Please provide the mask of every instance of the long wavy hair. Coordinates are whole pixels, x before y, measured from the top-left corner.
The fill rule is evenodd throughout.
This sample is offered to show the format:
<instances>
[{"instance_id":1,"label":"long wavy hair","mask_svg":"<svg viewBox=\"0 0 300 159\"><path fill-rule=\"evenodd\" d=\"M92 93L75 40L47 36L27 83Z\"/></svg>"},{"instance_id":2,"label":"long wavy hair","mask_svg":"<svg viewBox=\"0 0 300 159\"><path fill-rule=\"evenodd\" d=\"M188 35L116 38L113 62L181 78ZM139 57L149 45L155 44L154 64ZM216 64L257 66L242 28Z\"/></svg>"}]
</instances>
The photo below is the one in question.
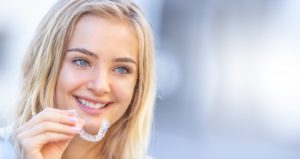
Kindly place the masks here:
<instances>
[{"instance_id":1,"label":"long wavy hair","mask_svg":"<svg viewBox=\"0 0 300 159\"><path fill-rule=\"evenodd\" d=\"M23 67L23 85L21 93L21 98L17 108L16 115L17 118L15 123L14 130L21 126L32 118L32 113L37 113L48 107L54 107L55 88L62 63L69 40L73 33L76 24L81 17L86 14L90 14L107 18L115 18L128 21L135 30L138 41L138 62L138 76L132 101L127 111L111 128L103 140L104 146L99 151L102 157L109 159L142 159L146 157L152 123L152 119L154 108L155 93L154 52L154 47L151 29L145 17L138 6L132 2L125 0L59 0L45 16L38 27L24 60ZM18 157L22 154L18 152Z\"/></svg>"}]
</instances>

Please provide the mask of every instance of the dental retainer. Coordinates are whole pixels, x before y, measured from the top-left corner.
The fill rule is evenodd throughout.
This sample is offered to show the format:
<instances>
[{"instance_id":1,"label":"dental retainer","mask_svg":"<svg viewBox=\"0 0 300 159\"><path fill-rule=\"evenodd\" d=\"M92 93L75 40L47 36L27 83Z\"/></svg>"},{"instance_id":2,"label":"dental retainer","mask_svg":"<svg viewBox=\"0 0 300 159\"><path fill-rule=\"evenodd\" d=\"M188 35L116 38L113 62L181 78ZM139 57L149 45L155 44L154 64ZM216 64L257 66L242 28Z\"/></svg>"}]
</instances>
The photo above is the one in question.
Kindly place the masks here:
<instances>
[{"instance_id":1,"label":"dental retainer","mask_svg":"<svg viewBox=\"0 0 300 159\"><path fill-rule=\"evenodd\" d=\"M97 135L93 135L86 132L85 132L83 128L80 130L79 131L80 137L85 140L88 141L93 142L97 142L101 140L102 140L102 139L105 135L110 126L110 123L105 119L103 119L101 125L101 127L100 127L98 132Z\"/></svg>"}]
</instances>

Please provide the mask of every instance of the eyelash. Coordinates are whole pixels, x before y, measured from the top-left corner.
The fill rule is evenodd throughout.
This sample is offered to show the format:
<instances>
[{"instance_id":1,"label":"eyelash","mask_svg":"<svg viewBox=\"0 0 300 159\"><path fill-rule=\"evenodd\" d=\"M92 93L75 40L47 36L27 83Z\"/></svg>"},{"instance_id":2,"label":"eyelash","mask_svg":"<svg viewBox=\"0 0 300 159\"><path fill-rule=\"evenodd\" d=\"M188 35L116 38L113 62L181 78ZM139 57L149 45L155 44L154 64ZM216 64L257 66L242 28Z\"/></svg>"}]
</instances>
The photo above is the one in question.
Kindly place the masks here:
<instances>
[{"instance_id":1,"label":"eyelash","mask_svg":"<svg viewBox=\"0 0 300 159\"><path fill-rule=\"evenodd\" d=\"M117 67L113 70L116 72L122 74L127 74L131 73L131 71L128 67L120 66L122 67ZM116 71L119 69L123 69L124 70L121 72ZM124 71L125 69L125 72L122 72Z\"/></svg>"},{"instance_id":2,"label":"eyelash","mask_svg":"<svg viewBox=\"0 0 300 159\"><path fill-rule=\"evenodd\" d=\"M81 58L76 59L72 60L72 63L79 67L83 68L84 67L91 66L90 62L88 60ZM121 66L114 68L114 71L121 74L129 74L131 73L131 69L125 66ZM121 72L118 71L118 69L123 69L123 71ZM84 64L82 63L83 61L84 63Z\"/></svg>"},{"instance_id":3,"label":"eyelash","mask_svg":"<svg viewBox=\"0 0 300 159\"><path fill-rule=\"evenodd\" d=\"M88 60L80 58L76 59L75 59L71 62L73 63L77 66L82 67L90 66L90 62ZM85 64L82 63L83 61L84 63Z\"/></svg>"}]
</instances>

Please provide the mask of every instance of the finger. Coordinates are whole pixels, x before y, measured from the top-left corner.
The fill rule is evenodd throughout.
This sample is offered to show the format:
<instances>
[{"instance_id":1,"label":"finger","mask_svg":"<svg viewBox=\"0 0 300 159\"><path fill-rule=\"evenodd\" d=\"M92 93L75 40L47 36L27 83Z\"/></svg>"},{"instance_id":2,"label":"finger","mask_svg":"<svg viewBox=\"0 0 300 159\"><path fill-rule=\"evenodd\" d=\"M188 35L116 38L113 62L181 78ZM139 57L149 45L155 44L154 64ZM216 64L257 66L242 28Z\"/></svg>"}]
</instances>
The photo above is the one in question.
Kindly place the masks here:
<instances>
[{"instance_id":1,"label":"finger","mask_svg":"<svg viewBox=\"0 0 300 159\"><path fill-rule=\"evenodd\" d=\"M18 134L19 138L23 139L26 138L31 138L38 135L50 132L55 133L57 133L69 135L74 135L78 134L79 129L80 129L79 127L64 125L59 123L49 122L43 122L29 129Z\"/></svg>"},{"instance_id":2,"label":"finger","mask_svg":"<svg viewBox=\"0 0 300 159\"><path fill-rule=\"evenodd\" d=\"M39 149L41 149L45 144L53 142L69 141L75 136L70 135L57 133L52 132L49 132L45 133L31 137L32 138L27 138L21 141L22 148L28 151Z\"/></svg>"},{"instance_id":3,"label":"finger","mask_svg":"<svg viewBox=\"0 0 300 159\"><path fill-rule=\"evenodd\" d=\"M22 131L23 131L32 127L35 125L39 124L41 122L48 121L57 122L62 124L73 125L76 123L76 118L75 118L77 115L76 111L72 110L63 110L51 108L47 108L41 112L17 130L17 132Z\"/></svg>"},{"instance_id":4,"label":"finger","mask_svg":"<svg viewBox=\"0 0 300 159\"><path fill-rule=\"evenodd\" d=\"M65 134L55 133L48 132L40 135L37 135L35 138L38 142L39 140L42 145L52 142L57 142L64 141L70 139L71 139L75 136Z\"/></svg>"},{"instance_id":5,"label":"finger","mask_svg":"<svg viewBox=\"0 0 300 159\"><path fill-rule=\"evenodd\" d=\"M67 109L66 110L64 109L51 108L47 107L41 112L53 112L66 115L77 115L76 110L74 109Z\"/></svg>"}]
</instances>

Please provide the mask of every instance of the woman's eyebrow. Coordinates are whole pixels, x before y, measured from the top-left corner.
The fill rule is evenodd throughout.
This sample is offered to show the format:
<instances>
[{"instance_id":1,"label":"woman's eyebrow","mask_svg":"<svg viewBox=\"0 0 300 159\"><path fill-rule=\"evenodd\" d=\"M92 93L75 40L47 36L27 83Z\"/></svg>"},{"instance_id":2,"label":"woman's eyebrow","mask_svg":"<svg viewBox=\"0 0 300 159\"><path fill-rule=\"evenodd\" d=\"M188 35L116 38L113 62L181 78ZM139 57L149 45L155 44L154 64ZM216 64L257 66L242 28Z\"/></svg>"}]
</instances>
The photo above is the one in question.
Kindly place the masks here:
<instances>
[{"instance_id":1,"label":"woman's eyebrow","mask_svg":"<svg viewBox=\"0 0 300 159\"><path fill-rule=\"evenodd\" d=\"M116 62L125 62L132 63L136 65L137 65L137 62L132 59L133 58L125 57L117 57L119 58L114 58L113 61Z\"/></svg>"},{"instance_id":2,"label":"woman's eyebrow","mask_svg":"<svg viewBox=\"0 0 300 159\"><path fill-rule=\"evenodd\" d=\"M94 57L95 59L99 59L98 58L97 54L93 53L93 52L88 50L84 48L70 48L72 49L67 49L66 52L70 52L74 51L75 52L79 52L87 55L90 56Z\"/></svg>"},{"instance_id":3,"label":"woman's eyebrow","mask_svg":"<svg viewBox=\"0 0 300 159\"><path fill-rule=\"evenodd\" d=\"M92 53L94 52L88 50L84 48L70 48L72 49L67 49L66 53L67 52L79 52L85 54L89 56L91 56L97 59L100 58L96 55L98 54ZM119 58L114 58L113 61L116 62L125 62L132 63L136 65L137 65L137 62L131 58L129 57L117 57Z\"/></svg>"}]
</instances>

